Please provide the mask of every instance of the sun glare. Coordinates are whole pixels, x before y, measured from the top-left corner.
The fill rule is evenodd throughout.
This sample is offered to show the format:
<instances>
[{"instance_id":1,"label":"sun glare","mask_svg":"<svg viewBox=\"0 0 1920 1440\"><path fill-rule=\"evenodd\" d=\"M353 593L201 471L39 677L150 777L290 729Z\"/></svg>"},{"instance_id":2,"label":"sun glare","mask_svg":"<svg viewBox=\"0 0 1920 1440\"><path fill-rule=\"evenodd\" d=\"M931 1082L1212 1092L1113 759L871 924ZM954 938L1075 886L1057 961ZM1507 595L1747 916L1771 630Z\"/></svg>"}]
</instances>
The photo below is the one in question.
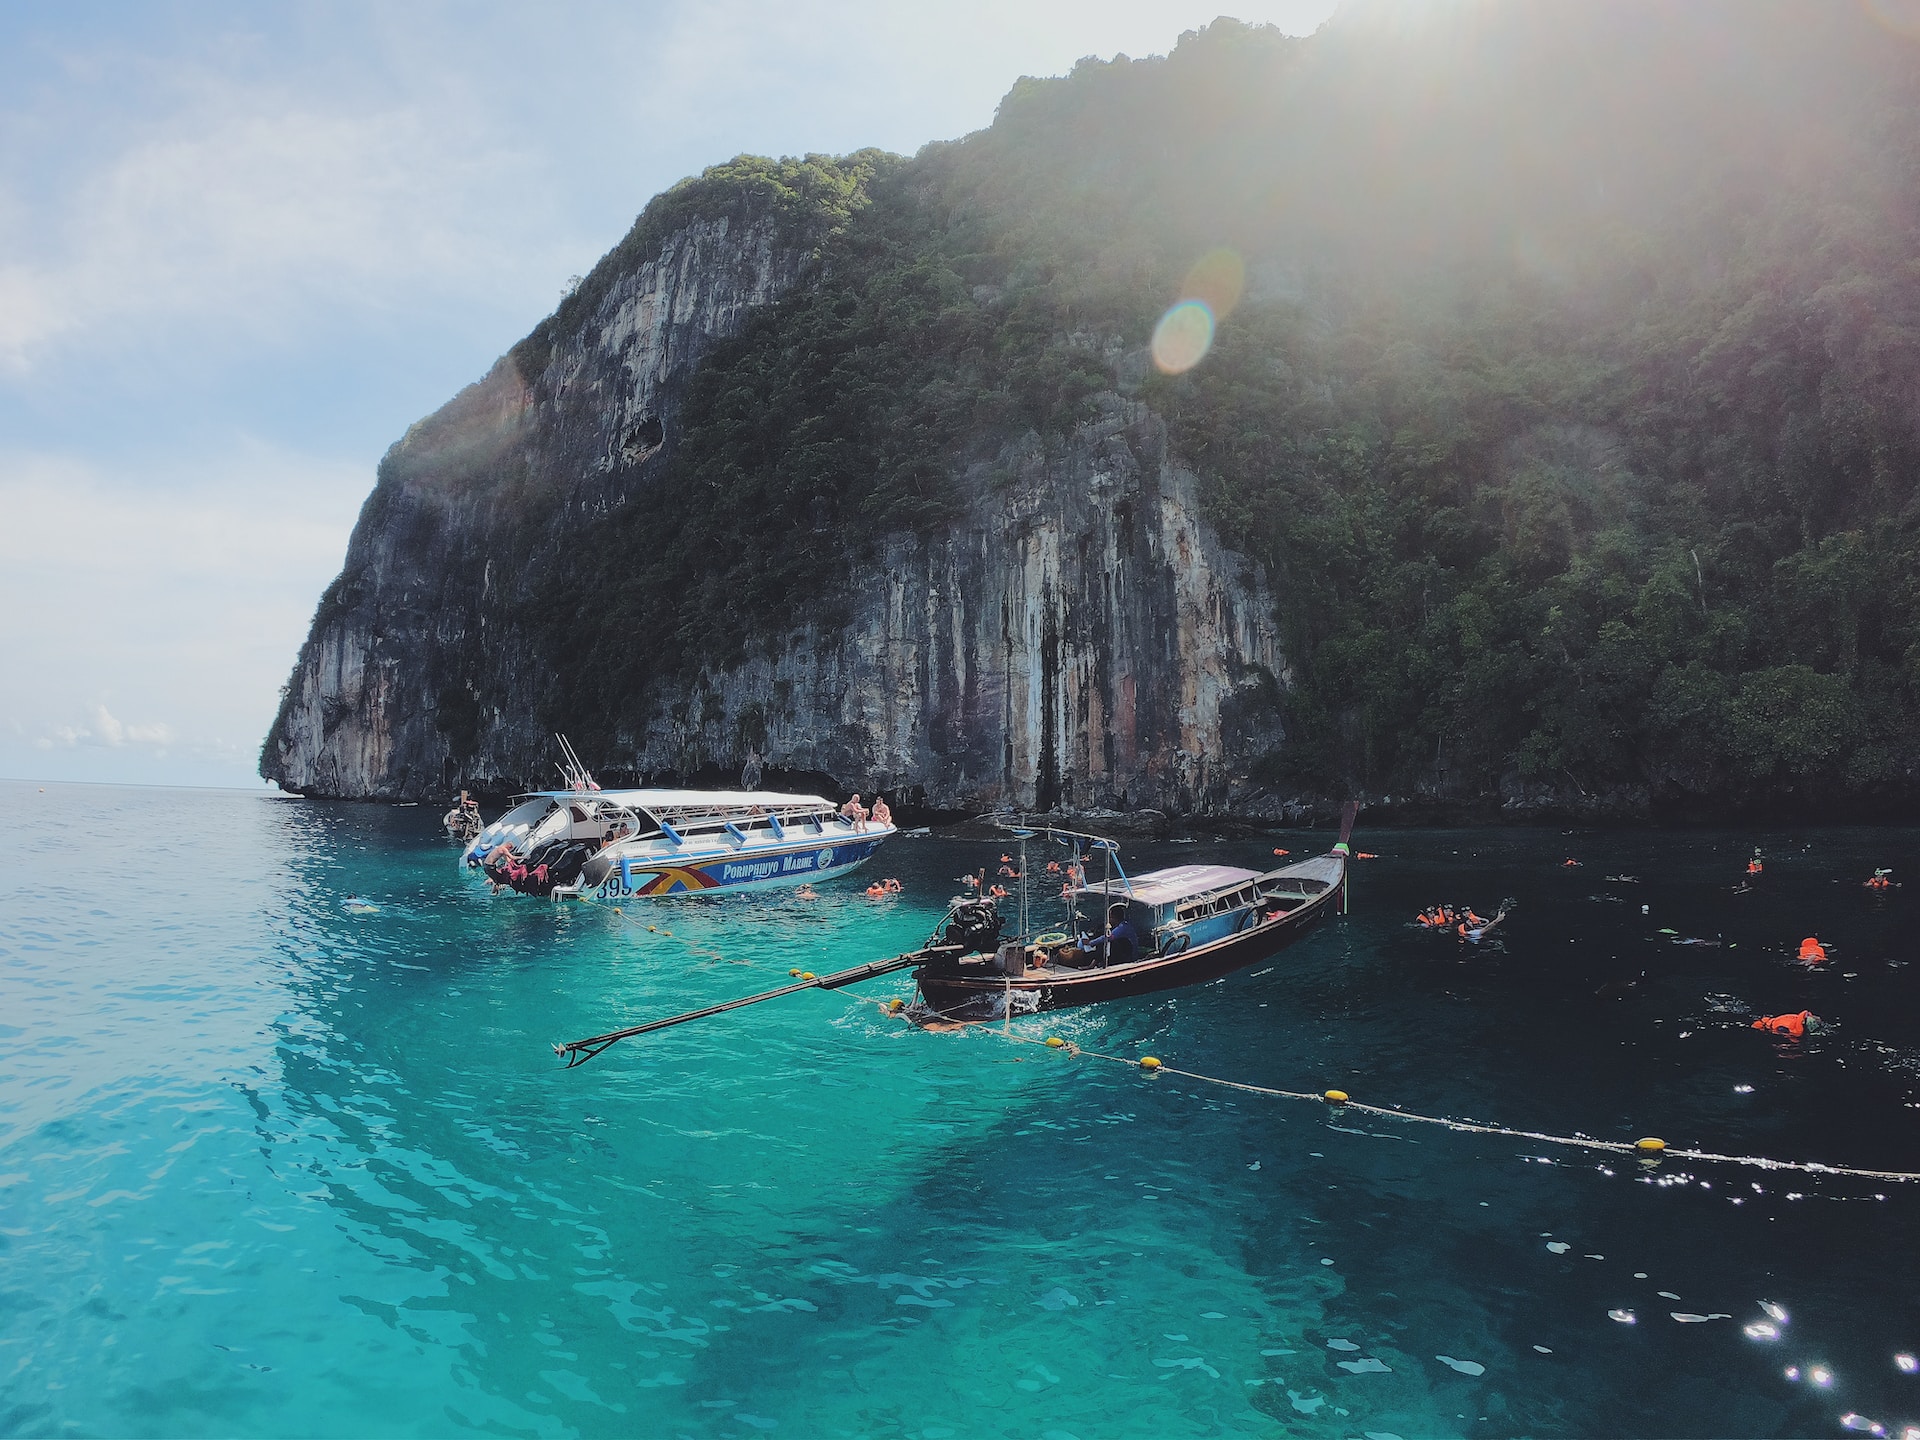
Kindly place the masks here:
<instances>
[{"instance_id":1,"label":"sun glare","mask_svg":"<svg viewBox=\"0 0 1920 1440\"><path fill-rule=\"evenodd\" d=\"M1157 368L1168 374L1184 373L1200 362L1211 348L1218 323L1225 320L1239 303L1245 283L1245 264L1235 251L1220 246L1205 253L1191 267L1181 287L1179 300L1165 313L1155 329L1151 350Z\"/></svg>"},{"instance_id":2,"label":"sun glare","mask_svg":"<svg viewBox=\"0 0 1920 1440\"><path fill-rule=\"evenodd\" d=\"M1909 39L1920 40L1920 0L1860 0L1867 14L1889 31Z\"/></svg>"},{"instance_id":3,"label":"sun glare","mask_svg":"<svg viewBox=\"0 0 1920 1440\"><path fill-rule=\"evenodd\" d=\"M1167 311L1156 327L1152 341L1152 353L1155 365L1165 374L1181 374L1197 365L1212 346L1216 322L1210 308L1203 300L1183 300Z\"/></svg>"}]
</instances>

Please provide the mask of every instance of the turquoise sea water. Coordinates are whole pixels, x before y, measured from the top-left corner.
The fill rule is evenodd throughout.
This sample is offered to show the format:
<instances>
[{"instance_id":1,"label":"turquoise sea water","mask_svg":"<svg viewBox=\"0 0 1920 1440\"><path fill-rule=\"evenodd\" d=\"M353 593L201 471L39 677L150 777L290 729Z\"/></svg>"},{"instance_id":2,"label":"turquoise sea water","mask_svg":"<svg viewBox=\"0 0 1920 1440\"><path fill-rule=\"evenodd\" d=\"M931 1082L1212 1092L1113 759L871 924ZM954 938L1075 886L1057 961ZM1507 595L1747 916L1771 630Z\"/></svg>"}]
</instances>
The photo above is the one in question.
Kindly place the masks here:
<instances>
[{"instance_id":1,"label":"turquoise sea water","mask_svg":"<svg viewBox=\"0 0 1920 1440\"><path fill-rule=\"evenodd\" d=\"M581 1070L559 1069L548 1044L902 950L923 938L962 869L995 859L992 846L941 838L896 840L874 871L903 878L905 898L873 903L849 880L810 905L780 895L661 903L640 912L671 940L602 909L487 897L464 882L428 808L337 807L247 794L0 784L0 821L15 840L0 900L0 1433L120 1435L603 1434L658 1436L1819 1435L1920 1422L1920 1380L1895 1358L1920 1351L1919 1187L1668 1162L1655 1172L1614 1157L1338 1114L973 1034L922 1034L848 993L801 995L617 1047ZM1920 1170L1920 832L1365 832L1350 914L1254 972L1151 1000L1016 1022L1015 1030L1233 1078L1553 1131ZM1422 901L1518 902L1500 950L1468 950L1403 923ZM1273 845L1318 851L1327 835L1127 848L1131 863L1259 863ZM1832 1028L1798 1047L1749 1030L1742 1010L1814 1009ZM1730 893L1755 842L1769 854L1755 894ZM1788 1313L1779 1339L1749 1338L1765 1299ZM1810 932L1834 947L1818 971L1790 958ZM1909 886L1875 898L1858 884L1879 863Z\"/></svg>"}]
</instances>

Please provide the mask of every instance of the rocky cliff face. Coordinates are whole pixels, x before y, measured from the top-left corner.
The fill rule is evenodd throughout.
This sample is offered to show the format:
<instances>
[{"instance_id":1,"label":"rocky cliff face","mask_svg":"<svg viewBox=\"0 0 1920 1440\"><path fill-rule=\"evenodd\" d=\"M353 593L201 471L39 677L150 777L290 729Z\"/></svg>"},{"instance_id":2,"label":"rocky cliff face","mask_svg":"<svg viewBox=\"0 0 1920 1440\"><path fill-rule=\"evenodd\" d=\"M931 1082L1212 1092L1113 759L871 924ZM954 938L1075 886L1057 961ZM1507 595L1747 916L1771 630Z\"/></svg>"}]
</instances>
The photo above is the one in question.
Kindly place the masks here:
<instances>
[{"instance_id":1,"label":"rocky cliff face","mask_svg":"<svg viewBox=\"0 0 1920 1440\"><path fill-rule=\"evenodd\" d=\"M930 540L897 535L857 584L853 621L835 634L810 625L786 652L705 677L695 705L653 727L634 759L634 769L687 771L709 761L732 768L743 740L777 766L827 773L849 788L896 793L945 810L1012 804L1029 808L1202 810L1221 804L1268 733L1236 722L1236 698L1272 685L1280 664L1262 579L1222 547L1199 517L1193 478L1167 457L1163 427L1144 407L1113 398L1104 421L1083 428L1063 453L1049 458L1035 446L1003 456L994 468L1013 482L981 497L963 523Z\"/></svg>"},{"instance_id":2,"label":"rocky cliff face","mask_svg":"<svg viewBox=\"0 0 1920 1440\"><path fill-rule=\"evenodd\" d=\"M960 523L935 536L892 535L851 583L850 623L829 630L810 618L808 594L792 597L796 631L783 652L708 671L682 693L659 697L650 723L607 754L588 754L604 778L733 773L756 751L768 767L822 773L843 787L949 809L995 806L1204 810L1223 805L1272 733L1235 720L1241 698L1270 692L1283 670L1262 578L1223 547L1200 518L1194 478L1168 452L1164 428L1144 406L1113 394L1071 435L1015 442L961 480L973 499ZM539 567L568 565L570 537L594 517L642 497L659 504L681 399L704 354L813 273L813 253L749 197L724 214L695 217L622 273L597 276L602 294L575 327L521 348L393 447L357 526L343 573L324 599L263 752L262 773L295 791L346 798L431 798L464 784L496 793L550 780L555 747L540 720L556 666L523 622Z\"/></svg>"}]
</instances>

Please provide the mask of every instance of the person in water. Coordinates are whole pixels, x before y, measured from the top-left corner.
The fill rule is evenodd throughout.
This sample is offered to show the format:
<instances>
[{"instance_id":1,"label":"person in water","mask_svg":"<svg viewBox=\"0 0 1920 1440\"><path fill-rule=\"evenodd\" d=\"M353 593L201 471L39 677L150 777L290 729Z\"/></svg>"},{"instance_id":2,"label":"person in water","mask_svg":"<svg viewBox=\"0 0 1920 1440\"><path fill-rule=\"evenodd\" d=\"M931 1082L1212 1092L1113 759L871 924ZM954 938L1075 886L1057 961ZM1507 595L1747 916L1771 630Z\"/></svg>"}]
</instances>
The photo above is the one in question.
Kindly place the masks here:
<instances>
[{"instance_id":1,"label":"person in water","mask_svg":"<svg viewBox=\"0 0 1920 1440\"><path fill-rule=\"evenodd\" d=\"M1505 919L1508 912L1503 908L1490 920L1485 920L1476 925L1470 924L1464 918L1457 923L1456 934L1461 941L1478 944ZM1475 915L1474 920L1481 919Z\"/></svg>"},{"instance_id":2,"label":"person in water","mask_svg":"<svg viewBox=\"0 0 1920 1440\"><path fill-rule=\"evenodd\" d=\"M1803 1038L1810 1022L1817 1022L1817 1017L1804 1010L1800 1012L1760 1017L1753 1022L1751 1028L1794 1039Z\"/></svg>"},{"instance_id":3,"label":"person in water","mask_svg":"<svg viewBox=\"0 0 1920 1440\"><path fill-rule=\"evenodd\" d=\"M1810 936L1803 939L1800 945L1797 958L1801 961L1811 965L1821 963L1829 959L1827 947L1815 937Z\"/></svg>"}]
</instances>

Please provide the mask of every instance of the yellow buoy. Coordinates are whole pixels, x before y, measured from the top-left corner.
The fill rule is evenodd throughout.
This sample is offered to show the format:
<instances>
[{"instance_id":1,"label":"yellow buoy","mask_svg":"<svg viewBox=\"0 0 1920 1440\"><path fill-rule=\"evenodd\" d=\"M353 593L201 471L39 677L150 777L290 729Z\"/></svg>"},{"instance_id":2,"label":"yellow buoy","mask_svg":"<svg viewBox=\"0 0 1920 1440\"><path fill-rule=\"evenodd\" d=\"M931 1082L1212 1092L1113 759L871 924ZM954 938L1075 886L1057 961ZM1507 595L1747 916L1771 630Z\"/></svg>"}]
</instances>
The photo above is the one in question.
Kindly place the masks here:
<instances>
[{"instance_id":1,"label":"yellow buoy","mask_svg":"<svg viewBox=\"0 0 1920 1440\"><path fill-rule=\"evenodd\" d=\"M790 977L798 977L801 973L798 968L790 968L789 973Z\"/></svg>"},{"instance_id":2,"label":"yellow buoy","mask_svg":"<svg viewBox=\"0 0 1920 1440\"><path fill-rule=\"evenodd\" d=\"M618 914L623 914L623 911L621 907L613 907L613 913Z\"/></svg>"},{"instance_id":3,"label":"yellow buoy","mask_svg":"<svg viewBox=\"0 0 1920 1440\"><path fill-rule=\"evenodd\" d=\"M658 933L657 927L653 925L648 925L647 928L650 933Z\"/></svg>"},{"instance_id":4,"label":"yellow buoy","mask_svg":"<svg viewBox=\"0 0 1920 1440\"><path fill-rule=\"evenodd\" d=\"M809 981L816 979L814 972L802 972L800 978Z\"/></svg>"},{"instance_id":5,"label":"yellow buoy","mask_svg":"<svg viewBox=\"0 0 1920 1440\"><path fill-rule=\"evenodd\" d=\"M1666 1142L1662 1139L1655 1137L1646 1137L1638 1140L1635 1145L1635 1149L1645 1154L1656 1155L1666 1150Z\"/></svg>"},{"instance_id":6,"label":"yellow buoy","mask_svg":"<svg viewBox=\"0 0 1920 1440\"><path fill-rule=\"evenodd\" d=\"M1147 1056L1142 1058L1139 1064L1141 1069L1150 1072L1158 1070L1162 1063L1157 1057Z\"/></svg>"},{"instance_id":7,"label":"yellow buoy","mask_svg":"<svg viewBox=\"0 0 1920 1440\"><path fill-rule=\"evenodd\" d=\"M1325 1091L1324 1098L1329 1104L1338 1105L1347 1103L1350 1098L1347 1092L1336 1089Z\"/></svg>"},{"instance_id":8,"label":"yellow buoy","mask_svg":"<svg viewBox=\"0 0 1920 1440\"><path fill-rule=\"evenodd\" d=\"M1060 1037L1056 1036L1050 1036L1046 1038L1045 1043L1047 1047L1056 1049L1063 1048L1065 1044L1064 1040Z\"/></svg>"}]
</instances>

